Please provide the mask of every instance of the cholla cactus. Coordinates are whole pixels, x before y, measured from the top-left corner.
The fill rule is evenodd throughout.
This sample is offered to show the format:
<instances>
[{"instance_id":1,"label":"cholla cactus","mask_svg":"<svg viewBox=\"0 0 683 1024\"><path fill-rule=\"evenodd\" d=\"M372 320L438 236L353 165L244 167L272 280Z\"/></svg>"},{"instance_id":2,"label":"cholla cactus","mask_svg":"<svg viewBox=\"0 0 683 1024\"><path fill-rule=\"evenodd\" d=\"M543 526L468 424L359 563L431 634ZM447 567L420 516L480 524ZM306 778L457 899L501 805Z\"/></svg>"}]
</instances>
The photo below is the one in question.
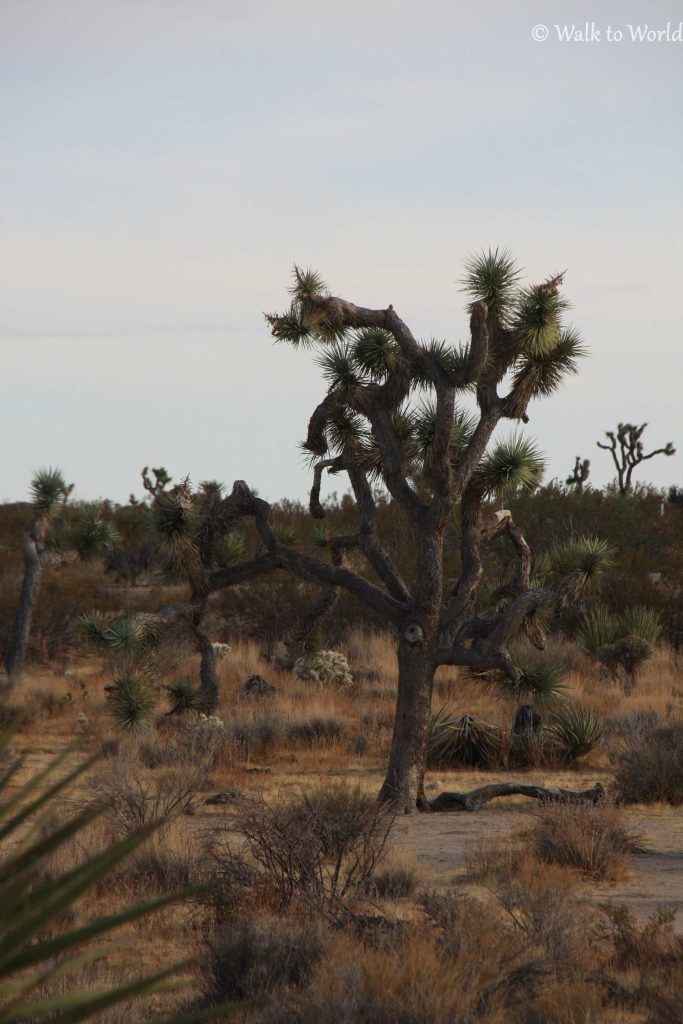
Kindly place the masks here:
<instances>
[{"instance_id":1,"label":"cholla cactus","mask_svg":"<svg viewBox=\"0 0 683 1024\"><path fill-rule=\"evenodd\" d=\"M324 685L331 682L340 687L351 686L354 681L347 660L342 653L329 650L324 650L306 655L300 658L294 663L293 672L298 678Z\"/></svg>"},{"instance_id":2,"label":"cholla cactus","mask_svg":"<svg viewBox=\"0 0 683 1024\"><path fill-rule=\"evenodd\" d=\"M211 645L215 657L217 661L223 660L230 652L232 648L229 644L217 642L212 642Z\"/></svg>"}]
</instances>

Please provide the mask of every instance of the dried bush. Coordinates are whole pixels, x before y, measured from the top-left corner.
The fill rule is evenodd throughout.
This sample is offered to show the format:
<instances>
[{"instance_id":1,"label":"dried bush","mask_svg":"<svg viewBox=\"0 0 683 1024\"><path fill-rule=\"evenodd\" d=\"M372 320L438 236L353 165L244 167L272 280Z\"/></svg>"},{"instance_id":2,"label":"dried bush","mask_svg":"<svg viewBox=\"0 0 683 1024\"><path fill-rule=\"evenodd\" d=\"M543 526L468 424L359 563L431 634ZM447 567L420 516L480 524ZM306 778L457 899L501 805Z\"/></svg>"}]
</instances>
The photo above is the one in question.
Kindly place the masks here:
<instances>
[{"instance_id":1,"label":"dried bush","mask_svg":"<svg viewBox=\"0 0 683 1024\"><path fill-rule=\"evenodd\" d=\"M343 721L331 716L325 717L317 716L310 719L290 725L287 730L287 740L294 742L304 741L312 746L318 743L328 743L338 741L345 735L345 725Z\"/></svg>"},{"instance_id":2,"label":"dried bush","mask_svg":"<svg viewBox=\"0 0 683 1024\"><path fill-rule=\"evenodd\" d=\"M545 863L571 867L597 879L614 880L624 875L628 863L629 855L642 849L640 837L628 826L619 807L606 803L576 805L557 803L544 807L536 816L536 823L529 835L534 856Z\"/></svg>"},{"instance_id":3,"label":"dried bush","mask_svg":"<svg viewBox=\"0 0 683 1024\"><path fill-rule=\"evenodd\" d=\"M417 870L411 865L393 864L374 874L370 884L371 891L381 899L387 899L396 900L408 897L414 892L417 884Z\"/></svg>"},{"instance_id":4,"label":"dried bush","mask_svg":"<svg viewBox=\"0 0 683 1024\"><path fill-rule=\"evenodd\" d=\"M361 1021L376 1024L467 1024L509 1024L504 987L497 982L502 963L492 952L479 946L465 952L457 962L445 960L428 935L417 933L396 947L376 949L338 938L312 975L306 991L295 990L269 1006L257 1019L260 1024L357 1024Z\"/></svg>"},{"instance_id":5,"label":"dried bush","mask_svg":"<svg viewBox=\"0 0 683 1024\"><path fill-rule=\"evenodd\" d=\"M256 755L263 757L267 757L271 749L284 741L287 734L287 725L281 714L267 711L263 713L256 714L244 713L228 723L228 727L243 759L247 760Z\"/></svg>"},{"instance_id":6,"label":"dried bush","mask_svg":"<svg viewBox=\"0 0 683 1024\"><path fill-rule=\"evenodd\" d=\"M163 834L173 820L180 814L193 812L197 793L204 781L205 775L203 768L192 771L187 769L168 770L147 779L131 758L125 758L125 750L121 756L114 758L90 779L91 798L89 802L107 806L106 817L112 832L116 836L132 834L149 825L156 825L156 835Z\"/></svg>"},{"instance_id":7,"label":"dried bush","mask_svg":"<svg viewBox=\"0 0 683 1024\"><path fill-rule=\"evenodd\" d=\"M670 724L657 726L634 734L634 739L616 755L615 792L618 799L626 803L648 803L660 801L677 806L683 804L683 721L677 721Z\"/></svg>"},{"instance_id":8,"label":"dried bush","mask_svg":"<svg viewBox=\"0 0 683 1024\"><path fill-rule=\"evenodd\" d=\"M210 1004L257 997L273 991L282 985L299 985L307 982L313 968L325 953L325 931L320 922L302 921L270 915L260 915L234 922L220 937L210 943L203 960L202 970L205 981L206 1001Z\"/></svg>"},{"instance_id":9,"label":"dried bush","mask_svg":"<svg viewBox=\"0 0 683 1024\"><path fill-rule=\"evenodd\" d=\"M275 907L280 911L295 905L307 912L318 913L335 920L345 920L363 902L368 883L385 855L393 817L373 797L363 794L359 788L338 784L324 784L313 790L296 796L279 797L270 806L262 799L239 805L227 829L214 832L210 838L211 855L224 898L231 907L258 899Z\"/></svg>"}]
</instances>

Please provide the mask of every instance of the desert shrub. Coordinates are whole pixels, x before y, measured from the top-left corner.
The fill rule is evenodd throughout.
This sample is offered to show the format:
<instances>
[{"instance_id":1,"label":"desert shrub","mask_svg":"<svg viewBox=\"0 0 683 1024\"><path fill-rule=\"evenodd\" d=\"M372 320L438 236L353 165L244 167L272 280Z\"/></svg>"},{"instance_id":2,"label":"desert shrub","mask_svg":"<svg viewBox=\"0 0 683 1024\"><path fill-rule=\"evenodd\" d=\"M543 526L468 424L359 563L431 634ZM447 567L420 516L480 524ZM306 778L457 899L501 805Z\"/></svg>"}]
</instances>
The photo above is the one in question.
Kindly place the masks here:
<instances>
[{"instance_id":1,"label":"desert shrub","mask_svg":"<svg viewBox=\"0 0 683 1024\"><path fill-rule=\"evenodd\" d=\"M677 806L683 804L683 721L677 721L670 724L657 726L644 731L630 742L616 755L615 790L618 799L626 803L646 803L661 801Z\"/></svg>"},{"instance_id":2,"label":"desert shrub","mask_svg":"<svg viewBox=\"0 0 683 1024\"><path fill-rule=\"evenodd\" d=\"M370 890L381 899L387 899L396 900L410 896L415 890L417 883L417 871L412 865L398 864L393 864L374 874L370 884Z\"/></svg>"},{"instance_id":3,"label":"desert shrub","mask_svg":"<svg viewBox=\"0 0 683 1024\"><path fill-rule=\"evenodd\" d=\"M357 1024L361 1021L377 1024L444 1024L448 1022L503 1024L511 1019L506 1010L505 982L509 976L494 949L485 949L475 940L464 947L460 957L454 961L445 959L428 934L413 928L413 934L404 942L389 948L373 948L339 937L315 969L305 992L296 990L270 1006L258 1020L264 1024Z\"/></svg>"},{"instance_id":4,"label":"desert shrub","mask_svg":"<svg viewBox=\"0 0 683 1024\"><path fill-rule=\"evenodd\" d=\"M304 721L292 724L287 730L287 739L294 742L304 741L312 746L318 743L327 743L340 740L345 734L345 723L341 720L332 716L325 717L317 716Z\"/></svg>"},{"instance_id":5,"label":"desert shrub","mask_svg":"<svg viewBox=\"0 0 683 1024\"><path fill-rule=\"evenodd\" d=\"M210 943L203 960L202 971L205 980L206 998L210 1004L256 997L272 991L282 985L299 985L307 982L313 968L325 953L325 933L321 924L270 915L259 915L234 922L220 937Z\"/></svg>"},{"instance_id":6,"label":"desert shrub","mask_svg":"<svg viewBox=\"0 0 683 1024\"><path fill-rule=\"evenodd\" d=\"M353 914L356 905L362 904L368 883L385 856L393 818L374 797L363 794L359 788L336 784L325 784L300 795L279 796L271 806L261 799L239 805L227 828L214 832L210 841L210 853L222 891L231 906L238 904L240 889L245 904L257 897L281 911L293 905L338 920Z\"/></svg>"},{"instance_id":7,"label":"desert shrub","mask_svg":"<svg viewBox=\"0 0 683 1024\"><path fill-rule=\"evenodd\" d=\"M105 806L107 819L113 835L121 836L132 834L149 825L155 824L157 835L162 834L179 814L193 812L197 792L205 778L203 770L191 771L186 769L168 770L147 779L131 759L126 758L124 750L121 756L111 759L109 763L90 778L90 803Z\"/></svg>"},{"instance_id":8,"label":"desert shrub","mask_svg":"<svg viewBox=\"0 0 683 1024\"><path fill-rule=\"evenodd\" d=\"M340 687L347 687L353 685L353 678L347 660L344 655L339 652L328 650L322 650L302 656L295 661L293 667L293 674L299 678L323 685L332 683Z\"/></svg>"},{"instance_id":9,"label":"desert shrub","mask_svg":"<svg viewBox=\"0 0 683 1024\"><path fill-rule=\"evenodd\" d=\"M279 713L266 711L258 714L250 714L246 713L232 720L228 727L239 749L242 758L246 760L255 755L266 757L272 748L283 742L287 736L287 725L283 717Z\"/></svg>"},{"instance_id":10,"label":"desert shrub","mask_svg":"<svg viewBox=\"0 0 683 1024\"><path fill-rule=\"evenodd\" d=\"M165 849L156 842L143 848L109 875L98 887L98 894L114 891L140 895L162 895L167 892L181 888L185 889L201 881L201 867L189 853Z\"/></svg>"},{"instance_id":11,"label":"desert shrub","mask_svg":"<svg viewBox=\"0 0 683 1024\"><path fill-rule=\"evenodd\" d=\"M637 852L641 847L639 837L626 823L619 808L608 803L572 805L564 802L545 806L536 816L536 823L529 835L532 852L537 859L546 863L568 866L597 879L614 880L624 875L631 852Z\"/></svg>"}]
</instances>

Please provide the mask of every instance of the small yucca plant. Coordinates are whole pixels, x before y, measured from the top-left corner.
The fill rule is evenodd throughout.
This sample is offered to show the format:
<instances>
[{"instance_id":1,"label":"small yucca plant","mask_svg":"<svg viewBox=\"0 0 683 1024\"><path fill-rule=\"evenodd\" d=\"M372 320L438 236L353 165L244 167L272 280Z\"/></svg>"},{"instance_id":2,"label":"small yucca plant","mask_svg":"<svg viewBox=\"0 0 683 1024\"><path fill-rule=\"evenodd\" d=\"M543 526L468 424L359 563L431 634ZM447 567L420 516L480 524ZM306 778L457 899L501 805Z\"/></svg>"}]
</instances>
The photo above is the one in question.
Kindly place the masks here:
<instances>
[{"instance_id":1,"label":"small yucca plant","mask_svg":"<svg viewBox=\"0 0 683 1024\"><path fill-rule=\"evenodd\" d=\"M662 632L661 622L659 616L655 610L642 605L637 605L622 613L621 620L622 634L628 637L635 637L653 646L658 642Z\"/></svg>"},{"instance_id":2,"label":"small yucca plant","mask_svg":"<svg viewBox=\"0 0 683 1024\"><path fill-rule=\"evenodd\" d=\"M502 732L494 726L468 715L462 716L453 715L445 705L431 717L427 758L428 765L436 766L469 766L492 767L499 766L504 759Z\"/></svg>"},{"instance_id":3,"label":"small yucca plant","mask_svg":"<svg viewBox=\"0 0 683 1024\"><path fill-rule=\"evenodd\" d=\"M108 710L119 727L127 731L133 732L146 728L151 722L155 707L153 688L149 680L140 674L130 673L117 678L113 686L108 688L107 697Z\"/></svg>"},{"instance_id":4,"label":"small yucca plant","mask_svg":"<svg viewBox=\"0 0 683 1024\"><path fill-rule=\"evenodd\" d=\"M168 713L170 715L175 715L190 712L203 710L204 703L201 695L198 690L194 688L191 682L186 678L180 678L167 685L165 688L169 696L171 706Z\"/></svg>"},{"instance_id":5,"label":"small yucca plant","mask_svg":"<svg viewBox=\"0 0 683 1024\"><path fill-rule=\"evenodd\" d=\"M619 634L619 621L608 609L601 605L588 612L583 616L579 630L579 636L582 647L586 653L593 654L600 648L615 641Z\"/></svg>"},{"instance_id":6,"label":"small yucca plant","mask_svg":"<svg viewBox=\"0 0 683 1024\"><path fill-rule=\"evenodd\" d=\"M534 703L540 703L560 699L566 691L565 676L565 670L561 663L537 658L527 658L517 663L518 675L518 680L513 688L515 696L521 700L529 700ZM510 683L503 683L503 687L509 693Z\"/></svg>"},{"instance_id":7,"label":"small yucca plant","mask_svg":"<svg viewBox=\"0 0 683 1024\"><path fill-rule=\"evenodd\" d=\"M573 704L567 703L561 706L553 715L547 731L552 741L561 751L566 760L573 761L591 752L601 740L603 733L602 726L598 717L592 709Z\"/></svg>"}]
</instances>

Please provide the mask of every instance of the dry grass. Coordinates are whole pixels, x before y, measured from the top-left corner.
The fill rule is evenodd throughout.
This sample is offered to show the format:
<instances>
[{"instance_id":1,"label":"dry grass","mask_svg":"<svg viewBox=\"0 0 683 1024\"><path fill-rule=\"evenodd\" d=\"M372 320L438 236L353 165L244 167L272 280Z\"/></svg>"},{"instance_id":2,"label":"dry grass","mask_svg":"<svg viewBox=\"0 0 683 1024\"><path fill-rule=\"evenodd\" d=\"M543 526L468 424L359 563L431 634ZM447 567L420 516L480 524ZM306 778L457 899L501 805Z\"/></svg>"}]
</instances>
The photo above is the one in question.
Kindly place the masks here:
<instances>
[{"instance_id":1,"label":"dry grass","mask_svg":"<svg viewBox=\"0 0 683 1024\"><path fill-rule=\"evenodd\" d=\"M245 974L230 991L250 992L249 1020L273 1024L369 1020L376 1024L478 1020L499 1024L560 1024L676 1020L683 959L678 942L662 924L641 934L642 924L598 930L599 908L583 899L596 877L620 877L634 841L613 807L597 808L603 824L574 808L551 807L536 817L537 838L503 851L478 850L475 856L479 899L470 904L459 895L427 902L416 894L416 871L398 849L375 871L374 913L390 919L381 942L344 933L319 933L324 958L307 960L297 943L297 920L275 925L257 900L241 912ZM197 656L182 659L159 683L157 723L140 737L126 742L115 730L105 707L104 688L111 681L96 658L71 659L64 673L33 671L11 702L30 711L12 746L27 758L20 780L72 740L80 740L84 752L106 749L110 754L94 772L119 772L146 794L159 793L168 777L191 783L187 803L171 808L162 840L151 841L138 856L73 910L80 921L111 912L134 900L205 878L214 870L205 857L205 834L217 829L234 843L231 821L237 805L271 807L332 777L351 780L370 798L376 793L390 742L396 683L395 648L390 636L357 631L341 647L357 680L351 689L312 685L268 663L255 643L238 641L219 667L223 731L194 734L184 719L167 718L162 684L180 675L198 678ZM539 768L525 779L574 789L612 780L614 754L633 741L641 723L668 725L683 717L683 673L662 649L645 665L632 694L605 678L572 646L551 652L566 661L570 699L594 709L607 725L606 739L577 767ZM210 939L218 950L224 938L211 900L172 909L124 931L130 944L83 974L83 987L131 976L204 951ZM440 669L433 698L509 731L517 704L456 669ZM221 989L206 961L185 995L166 995L153 1009L196 1005ZM91 826L86 842L61 855L56 872L103 847L111 828L104 819ZM464 770L438 774L439 785L466 790L506 774ZM257 673L278 689L262 701L244 695L246 677ZM270 934L279 952L268 957L274 973L262 983L259 962L262 934ZM110 1024L148 1020L152 1007L140 1004L123 1017L111 1016ZM248 939L251 913L263 921L261 938ZM78 804L92 798L95 774L76 795ZM204 806L207 795L224 792L227 804ZM411 921L408 929L393 929L395 915ZM428 871L420 865L420 884L432 884ZM624 990L632 1002L627 1006L613 995ZM319 928L314 914L305 929ZM233 967L242 954L232 949Z\"/></svg>"},{"instance_id":2,"label":"dry grass","mask_svg":"<svg viewBox=\"0 0 683 1024\"><path fill-rule=\"evenodd\" d=\"M642 851L643 845L642 837L625 821L623 814L617 806L609 803L572 805L558 803L545 807L536 816L536 821L528 836L534 856L543 863L571 867L595 879L613 882L625 876L628 870L630 854Z\"/></svg>"}]
</instances>

